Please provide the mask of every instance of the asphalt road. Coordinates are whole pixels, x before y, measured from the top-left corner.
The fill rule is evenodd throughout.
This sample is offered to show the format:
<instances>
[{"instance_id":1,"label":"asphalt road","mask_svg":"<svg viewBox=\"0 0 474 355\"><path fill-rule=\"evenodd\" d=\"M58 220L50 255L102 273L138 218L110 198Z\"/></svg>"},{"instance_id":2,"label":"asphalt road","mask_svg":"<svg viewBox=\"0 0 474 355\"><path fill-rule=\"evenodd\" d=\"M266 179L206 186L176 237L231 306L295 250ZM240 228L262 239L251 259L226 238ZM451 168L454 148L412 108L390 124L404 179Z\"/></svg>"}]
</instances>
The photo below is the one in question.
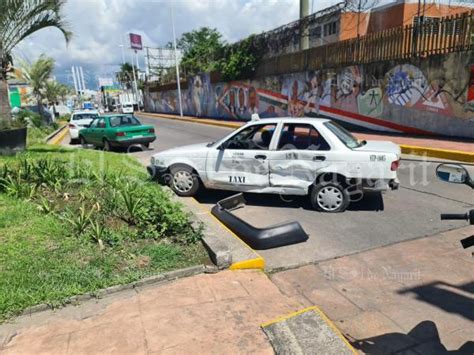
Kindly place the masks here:
<instances>
[{"instance_id":1,"label":"asphalt road","mask_svg":"<svg viewBox=\"0 0 474 355\"><path fill-rule=\"evenodd\" d=\"M391 244L402 241L431 235L467 225L462 221L441 221L439 217L440 213L462 213L474 205L474 194L468 186L443 183L437 179L434 172L438 163L415 160L404 159L399 169L400 189L382 194L368 195L361 201L351 206L346 212L338 214L319 213L310 209L309 205L305 198L297 197L284 200L277 195L246 194L247 206L234 213L259 228L296 219L310 236L308 242L259 252L265 258L268 269L287 268L346 255ZM146 164L153 153L173 147L195 143L213 141L229 133L232 129L166 119L158 119L141 117L142 122L156 126L157 140L149 151L133 153ZM210 209L219 199L233 194L219 191L206 191L196 199Z\"/></svg>"}]
</instances>

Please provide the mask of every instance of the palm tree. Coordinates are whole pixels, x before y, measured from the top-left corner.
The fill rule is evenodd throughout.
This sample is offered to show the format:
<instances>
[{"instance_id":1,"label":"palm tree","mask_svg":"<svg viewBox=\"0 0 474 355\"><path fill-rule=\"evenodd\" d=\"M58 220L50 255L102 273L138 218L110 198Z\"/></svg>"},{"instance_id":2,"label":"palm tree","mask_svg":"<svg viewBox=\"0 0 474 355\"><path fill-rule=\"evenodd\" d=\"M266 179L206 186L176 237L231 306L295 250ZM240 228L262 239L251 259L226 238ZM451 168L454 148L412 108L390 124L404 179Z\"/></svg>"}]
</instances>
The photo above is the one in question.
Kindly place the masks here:
<instances>
[{"instance_id":1,"label":"palm tree","mask_svg":"<svg viewBox=\"0 0 474 355\"><path fill-rule=\"evenodd\" d=\"M41 55L38 60L30 64L25 62L21 63L21 70L17 71L16 76L31 86L33 96L37 102L39 114L43 114L43 102L45 98L49 100L57 97L57 86L54 81L50 80L51 75L54 69L54 59Z\"/></svg>"},{"instance_id":2,"label":"palm tree","mask_svg":"<svg viewBox=\"0 0 474 355\"><path fill-rule=\"evenodd\" d=\"M116 75L118 82L122 84L126 89L128 89L132 88L133 78L133 72L134 68L136 73L137 72L137 68L133 65L127 62L120 65L120 71L116 73Z\"/></svg>"},{"instance_id":3,"label":"palm tree","mask_svg":"<svg viewBox=\"0 0 474 355\"><path fill-rule=\"evenodd\" d=\"M20 42L30 35L37 31L47 27L55 27L61 31L68 42L72 34L68 31L61 12L65 4L65 0L1 0L0 3L0 120L5 120L9 121L11 117L10 110L8 93L7 74L10 71L12 63L12 51Z\"/></svg>"}]
</instances>

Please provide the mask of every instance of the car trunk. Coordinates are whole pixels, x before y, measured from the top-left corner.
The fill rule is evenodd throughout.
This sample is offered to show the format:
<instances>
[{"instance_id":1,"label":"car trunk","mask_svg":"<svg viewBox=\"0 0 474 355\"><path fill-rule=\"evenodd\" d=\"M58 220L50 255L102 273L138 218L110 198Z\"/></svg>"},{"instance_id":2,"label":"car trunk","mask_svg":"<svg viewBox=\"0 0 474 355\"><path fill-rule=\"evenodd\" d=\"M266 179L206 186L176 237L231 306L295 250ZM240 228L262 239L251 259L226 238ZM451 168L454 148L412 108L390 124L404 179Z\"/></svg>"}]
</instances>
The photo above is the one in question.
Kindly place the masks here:
<instances>
[{"instance_id":1,"label":"car trunk","mask_svg":"<svg viewBox=\"0 0 474 355\"><path fill-rule=\"evenodd\" d=\"M70 123L74 125L80 129L87 128L90 124L92 121L92 119L81 119L79 120L72 120Z\"/></svg>"},{"instance_id":2,"label":"car trunk","mask_svg":"<svg viewBox=\"0 0 474 355\"><path fill-rule=\"evenodd\" d=\"M148 131L154 127L150 126L136 126L138 127L130 126L124 126L122 127L117 129L118 133L120 131L125 133L124 137L131 138L149 135L150 134L152 134Z\"/></svg>"},{"instance_id":3,"label":"car trunk","mask_svg":"<svg viewBox=\"0 0 474 355\"><path fill-rule=\"evenodd\" d=\"M384 153L391 153L395 154L398 156L401 154L400 147L396 144L392 142L386 141L367 141L365 142L367 143L360 147L354 149L354 150L359 151L366 151Z\"/></svg>"}]
</instances>

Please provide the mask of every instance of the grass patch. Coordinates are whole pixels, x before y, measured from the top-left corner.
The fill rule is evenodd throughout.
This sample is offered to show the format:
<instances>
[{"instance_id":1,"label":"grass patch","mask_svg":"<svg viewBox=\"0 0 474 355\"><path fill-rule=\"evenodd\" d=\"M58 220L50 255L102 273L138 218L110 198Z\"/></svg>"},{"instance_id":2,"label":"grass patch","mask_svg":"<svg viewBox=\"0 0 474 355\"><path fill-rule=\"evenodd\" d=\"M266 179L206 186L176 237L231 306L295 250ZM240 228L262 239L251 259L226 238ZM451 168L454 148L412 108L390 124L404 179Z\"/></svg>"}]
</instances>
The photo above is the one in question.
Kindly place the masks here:
<instances>
[{"instance_id":1,"label":"grass patch","mask_svg":"<svg viewBox=\"0 0 474 355\"><path fill-rule=\"evenodd\" d=\"M188 215L169 196L160 186L148 180L143 168L136 160L124 154L110 153L88 150L62 148L44 145L33 145L25 152L13 157L0 157L0 254L0 271L2 278L0 285L0 320L4 320L17 314L28 307L40 303L59 305L71 296L95 291L104 287L131 282L157 273L198 264L206 261L206 253L199 242L202 233L191 228Z\"/></svg>"}]
</instances>

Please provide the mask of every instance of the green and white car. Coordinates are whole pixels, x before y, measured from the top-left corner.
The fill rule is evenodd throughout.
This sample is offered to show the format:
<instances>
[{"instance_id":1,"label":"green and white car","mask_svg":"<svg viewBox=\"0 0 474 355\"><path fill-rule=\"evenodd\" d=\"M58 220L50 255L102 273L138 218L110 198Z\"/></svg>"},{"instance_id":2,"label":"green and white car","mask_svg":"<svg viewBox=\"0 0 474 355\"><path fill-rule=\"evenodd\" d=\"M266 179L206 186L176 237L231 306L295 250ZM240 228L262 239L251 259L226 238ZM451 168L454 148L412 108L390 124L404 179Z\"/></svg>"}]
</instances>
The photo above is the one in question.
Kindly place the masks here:
<instances>
[{"instance_id":1,"label":"green and white car","mask_svg":"<svg viewBox=\"0 0 474 355\"><path fill-rule=\"evenodd\" d=\"M90 144L101 147L105 150L110 150L115 147L128 147L132 145L141 145L148 148L151 142L155 141L156 137L154 127L150 125L142 125L138 119L132 115L117 114L113 115L108 115L100 116L93 120L88 127L79 131L79 140L84 147Z\"/></svg>"}]
</instances>

